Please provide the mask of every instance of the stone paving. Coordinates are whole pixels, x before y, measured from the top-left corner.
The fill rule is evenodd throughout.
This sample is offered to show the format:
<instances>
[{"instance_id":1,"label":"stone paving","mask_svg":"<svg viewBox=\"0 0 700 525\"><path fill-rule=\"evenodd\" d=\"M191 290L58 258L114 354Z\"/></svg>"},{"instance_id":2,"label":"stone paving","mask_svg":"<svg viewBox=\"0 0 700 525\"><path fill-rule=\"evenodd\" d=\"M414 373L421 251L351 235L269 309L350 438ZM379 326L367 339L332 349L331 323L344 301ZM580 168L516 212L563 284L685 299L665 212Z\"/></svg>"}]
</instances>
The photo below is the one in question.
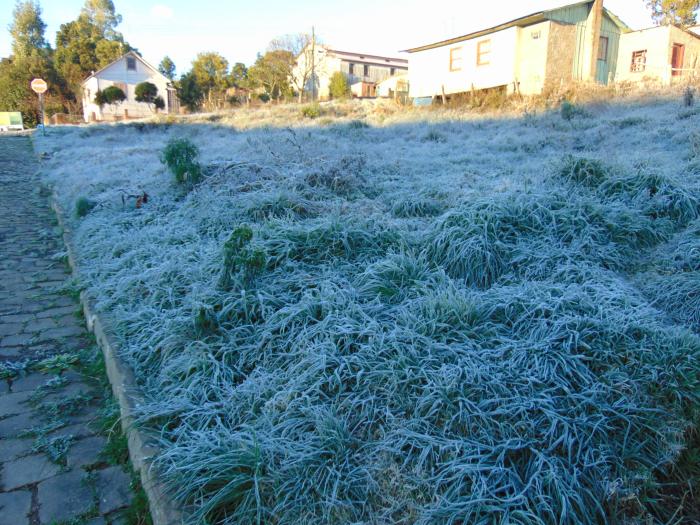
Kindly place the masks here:
<instances>
[{"instance_id":1,"label":"stone paving","mask_svg":"<svg viewBox=\"0 0 700 525\"><path fill-rule=\"evenodd\" d=\"M123 512L131 502L130 476L120 465L110 465L104 454L106 438L101 434L99 408L104 405L105 379L87 376L77 370L84 356L96 351L80 317L78 300L65 292L66 285L71 283L68 269L61 257L64 249L53 213L49 207L47 193L41 190L37 173L38 166L29 137L0 137L0 525L98 524L125 523Z\"/></svg>"}]
</instances>

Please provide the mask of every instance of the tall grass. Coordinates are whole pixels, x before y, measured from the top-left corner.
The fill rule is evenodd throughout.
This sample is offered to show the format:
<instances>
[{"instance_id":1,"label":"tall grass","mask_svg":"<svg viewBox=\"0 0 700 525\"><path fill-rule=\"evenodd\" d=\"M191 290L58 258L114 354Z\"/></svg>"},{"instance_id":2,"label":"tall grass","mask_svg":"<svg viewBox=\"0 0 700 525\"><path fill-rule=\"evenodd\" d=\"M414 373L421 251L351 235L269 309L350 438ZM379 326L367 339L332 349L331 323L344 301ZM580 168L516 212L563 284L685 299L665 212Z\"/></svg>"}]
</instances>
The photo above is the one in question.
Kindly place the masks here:
<instances>
[{"instance_id":1,"label":"tall grass","mask_svg":"<svg viewBox=\"0 0 700 525\"><path fill-rule=\"evenodd\" d=\"M116 318L126 358L132 363L147 395L140 420L159 435L164 447L157 464L176 497L193 510L192 522L226 524L558 524L692 521L698 485L691 463L697 452L696 428L700 390L700 336L698 332L699 210L697 178L681 176L679 141L662 132L658 148L637 150L640 139L676 122L672 104L648 111L646 118L594 149L600 128L587 133L576 119L564 124L556 113L517 121L441 121L430 113L428 126L410 122L339 133L337 127L308 128L298 142L286 130L262 129L236 133L216 128L199 141L201 163L244 160L235 171L206 178L188 195L167 185L165 172L146 181L153 202L137 213L106 204L83 218L75 228L83 274L100 307ZM139 135L156 158L170 130ZM523 154L522 143L545 138L557 146L543 148L536 158ZM66 199L85 188L77 178L73 191L55 166ZM90 192L108 204L111 178ZM610 110L614 121L635 116L633 107ZM591 110L585 126L610 126ZM426 128L442 134L446 141L424 141ZM612 157L622 143L633 158ZM698 123L688 118L685 133Z\"/></svg>"}]
</instances>

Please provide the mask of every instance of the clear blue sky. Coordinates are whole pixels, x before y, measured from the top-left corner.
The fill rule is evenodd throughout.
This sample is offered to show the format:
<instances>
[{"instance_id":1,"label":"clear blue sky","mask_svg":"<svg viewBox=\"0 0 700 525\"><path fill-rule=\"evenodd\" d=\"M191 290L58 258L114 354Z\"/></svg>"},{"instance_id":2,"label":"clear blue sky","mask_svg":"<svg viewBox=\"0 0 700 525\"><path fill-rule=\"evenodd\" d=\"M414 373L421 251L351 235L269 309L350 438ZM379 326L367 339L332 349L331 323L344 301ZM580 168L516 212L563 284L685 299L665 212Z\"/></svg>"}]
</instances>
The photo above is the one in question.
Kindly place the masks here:
<instances>
[{"instance_id":1,"label":"clear blue sky","mask_svg":"<svg viewBox=\"0 0 700 525\"><path fill-rule=\"evenodd\" d=\"M574 3L575 0L492 0L488 2L472 0L442 0L439 5L423 0L263 0L252 2L248 0L114 0L117 10L124 18L120 29L130 43L139 49L147 60L157 64L166 53L172 57L181 73L189 69L189 65L198 52L214 50L224 55L231 63L239 61L249 64L255 60L257 52L264 51L271 38L288 33L308 31L314 24L321 40L338 48L368 53L395 55L402 49L462 34L547 8ZM59 25L77 17L84 0L40 0L47 28L47 35L53 46ZM652 26L644 0L606 0L605 5L633 28ZM15 0L0 0L0 57L10 54L10 39L7 30ZM475 5L489 6L475 10Z\"/></svg>"}]
</instances>

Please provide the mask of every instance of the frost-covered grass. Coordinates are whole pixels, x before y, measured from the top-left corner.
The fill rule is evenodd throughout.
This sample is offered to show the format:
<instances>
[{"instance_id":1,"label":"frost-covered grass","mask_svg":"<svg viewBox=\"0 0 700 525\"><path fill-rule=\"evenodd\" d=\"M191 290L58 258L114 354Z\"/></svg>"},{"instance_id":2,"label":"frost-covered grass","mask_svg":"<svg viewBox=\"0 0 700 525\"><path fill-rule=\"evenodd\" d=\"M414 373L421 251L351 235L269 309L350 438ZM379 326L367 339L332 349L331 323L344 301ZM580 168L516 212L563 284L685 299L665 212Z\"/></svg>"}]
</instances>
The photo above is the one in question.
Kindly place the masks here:
<instances>
[{"instance_id":1,"label":"frost-covered grass","mask_svg":"<svg viewBox=\"0 0 700 525\"><path fill-rule=\"evenodd\" d=\"M125 357L132 364L148 398L142 420L159 432L165 448L158 462L176 495L193 509L193 522L237 524L413 524L674 523L698 520L700 356L700 165L697 136L700 114L688 115L678 99L593 107L567 121L556 111L534 115L466 115L457 110L415 111L380 103L322 107L324 117L305 121L296 106L239 112L207 122L111 126L57 130L36 139L39 148L52 154L44 167L67 210L82 196L100 204L83 218L72 217L83 280L118 327ZM203 180L189 192L176 185L158 158L167 141L187 137L200 149ZM145 193L150 200L139 208L122 196Z\"/></svg>"}]
</instances>

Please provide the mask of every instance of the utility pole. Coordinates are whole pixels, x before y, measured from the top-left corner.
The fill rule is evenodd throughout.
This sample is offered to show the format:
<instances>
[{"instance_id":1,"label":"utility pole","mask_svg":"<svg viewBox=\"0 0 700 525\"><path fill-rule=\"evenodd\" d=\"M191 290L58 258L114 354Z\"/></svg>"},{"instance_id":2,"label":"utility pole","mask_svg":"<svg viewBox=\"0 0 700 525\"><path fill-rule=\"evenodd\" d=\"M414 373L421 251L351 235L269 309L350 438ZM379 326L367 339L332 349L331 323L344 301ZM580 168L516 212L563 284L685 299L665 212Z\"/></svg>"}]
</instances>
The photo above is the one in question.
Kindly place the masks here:
<instances>
[{"instance_id":1,"label":"utility pole","mask_svg":"<svg viewBox=\"0 0 700 525\"><path fill-rule=\"evenodd\" d=\"M312 71L311 75L312 85L312 102L316 102L316 85L315 62L315 28L316 27L312 26Z\"/></svg>"}]
</instances>

